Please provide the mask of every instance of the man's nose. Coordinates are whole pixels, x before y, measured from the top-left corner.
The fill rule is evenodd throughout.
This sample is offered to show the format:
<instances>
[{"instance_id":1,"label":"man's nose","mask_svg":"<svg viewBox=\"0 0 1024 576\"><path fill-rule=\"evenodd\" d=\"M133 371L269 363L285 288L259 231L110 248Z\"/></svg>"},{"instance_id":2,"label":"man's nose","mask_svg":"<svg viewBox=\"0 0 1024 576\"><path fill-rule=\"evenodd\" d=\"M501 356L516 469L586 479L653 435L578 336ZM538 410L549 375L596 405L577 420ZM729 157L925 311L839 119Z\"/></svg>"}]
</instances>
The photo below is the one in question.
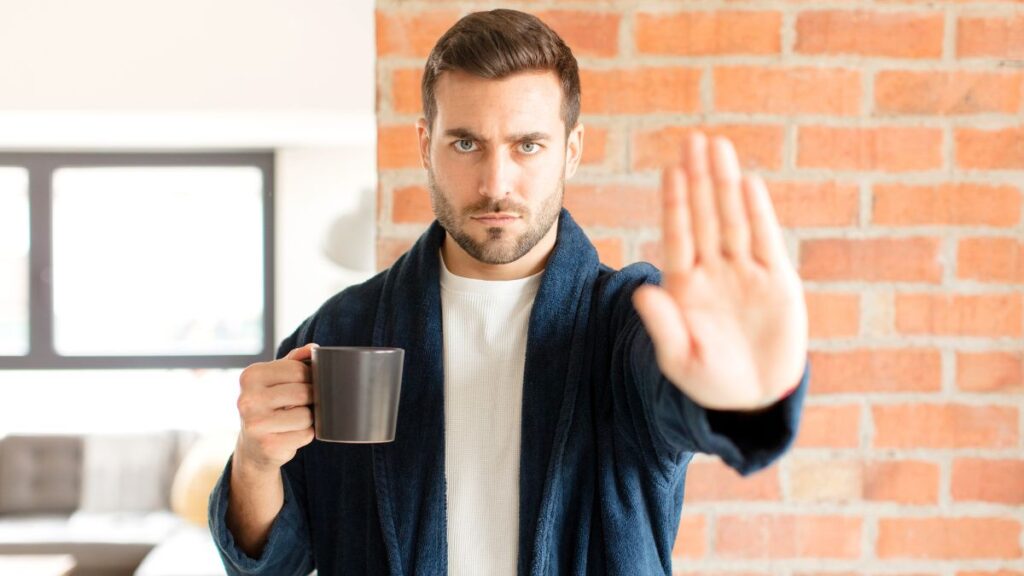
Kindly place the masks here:
<instances>
[{"instance_id":1,"label":"man's nose","mask_svg":"<svg viewBox=\"0 0 1024 576\"><path fill-rule=\"evenodd\" d=\"M496 150L487 155L483 167L480 184L479 195L496 199L500 199L509 195L512 187L511 183L514 176L515 167L512 161L504 151Z\"/></svg>"}]
</instances>

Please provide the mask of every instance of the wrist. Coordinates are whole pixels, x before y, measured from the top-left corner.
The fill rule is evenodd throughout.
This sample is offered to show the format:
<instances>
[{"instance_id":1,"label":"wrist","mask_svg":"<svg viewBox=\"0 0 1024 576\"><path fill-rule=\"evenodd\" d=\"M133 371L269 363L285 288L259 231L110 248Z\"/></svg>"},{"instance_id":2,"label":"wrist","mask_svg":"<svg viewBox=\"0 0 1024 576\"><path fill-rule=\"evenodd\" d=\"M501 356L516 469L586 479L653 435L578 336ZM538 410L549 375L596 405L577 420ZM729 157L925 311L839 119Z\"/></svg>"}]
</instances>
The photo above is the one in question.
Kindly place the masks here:
<instances>
[{"instance_id":1,"label":"wrist","mask_svg":"<svg viewBox=\"0 0 1024 576\"><path fill-rule=\"evenodd\" d=\"M800 384L798 383L780 396L760 406L748 409L735 410L736 412L754 415L765 413L772 409L776 405L790 396L798 389Z\"/></svg>"},{"instance_id":2,"label":"wrist","mask_svg":"<svg viewBox=\"0 0 1024 576\"><path fill-rule=\"evenodd\" d=\"M237 448L232 456L232 475L236 478L250 485L255 484L262 484L279 475L280 471L280 467L271 463L262 463L254 459L246 457L244 451Z\"/></svg>"}]
</instances>

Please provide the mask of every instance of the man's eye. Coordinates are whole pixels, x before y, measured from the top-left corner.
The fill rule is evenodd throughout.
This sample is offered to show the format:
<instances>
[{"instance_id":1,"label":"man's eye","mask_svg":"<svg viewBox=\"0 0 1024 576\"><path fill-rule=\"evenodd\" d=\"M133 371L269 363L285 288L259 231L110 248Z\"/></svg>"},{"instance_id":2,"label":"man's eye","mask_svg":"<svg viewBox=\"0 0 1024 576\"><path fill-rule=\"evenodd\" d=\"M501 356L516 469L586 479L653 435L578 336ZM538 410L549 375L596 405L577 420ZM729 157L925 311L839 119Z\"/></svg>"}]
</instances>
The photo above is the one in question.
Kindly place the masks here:
<instances>
[{"instance_id":1,"label":"man's eye","mask_svg":"<svg viewBox=\"0 0 1024 576\"><path fill-rule=\"evenodd\" d=\"M519 146L523 152L527 154L534 154L540 151L540 147L537 143L533 142L524 142Z\"/></svg>"},{"instance_id":2,"label":"man's eye","mask_svg":"<svg viewBox=\"0 0 1024 576\"><path fill-rule=\"evenodd\" d=\"M455 146L458 151L463 152L471 152L474 148L474 144L473 140L467 139L460 139L455 142Z\"/></svg>"}]
</instances>

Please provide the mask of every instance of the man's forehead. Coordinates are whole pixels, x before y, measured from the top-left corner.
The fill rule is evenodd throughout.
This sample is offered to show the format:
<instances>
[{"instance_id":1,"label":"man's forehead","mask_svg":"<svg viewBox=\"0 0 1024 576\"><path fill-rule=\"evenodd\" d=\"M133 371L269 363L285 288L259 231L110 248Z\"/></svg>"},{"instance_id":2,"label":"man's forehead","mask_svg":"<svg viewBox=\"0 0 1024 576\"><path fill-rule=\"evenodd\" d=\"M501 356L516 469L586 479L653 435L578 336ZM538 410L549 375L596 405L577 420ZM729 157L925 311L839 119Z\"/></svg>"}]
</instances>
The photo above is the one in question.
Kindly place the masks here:
<instances>
[{"instance_id":1,"label":"man's forehead","mask_svg":"<svg viewBox=\"0 0 1024 576\"><path fill-rule=\"evenodd\" d=\"M460 71L445 71L438 79L435 89L435 97L437 109L436 127L444 131L452 129L463 129L475 132L499 130L504 133L550 132L562 124L561 110L562 102L561 88L556 74L552 71L530 71L517 73L500 79L486 79Z\"/></svg>"},{"instance_id":2,"label":"man's forehead","mask_svg":"<svg viewBox=\"0 0 1024 576\"><path fill-rule=\"evenodd\" d=\"M561 88L557 74L552 70L527 70L515 73L499 78L486 78L472 74L462 70L445 70L438 75L435 91L439 92L449 88L460 90L477 88L476 89L491 87L503 90L511 88L518 89L536 88L560 93Z\"/></svg>"}]
</instances>

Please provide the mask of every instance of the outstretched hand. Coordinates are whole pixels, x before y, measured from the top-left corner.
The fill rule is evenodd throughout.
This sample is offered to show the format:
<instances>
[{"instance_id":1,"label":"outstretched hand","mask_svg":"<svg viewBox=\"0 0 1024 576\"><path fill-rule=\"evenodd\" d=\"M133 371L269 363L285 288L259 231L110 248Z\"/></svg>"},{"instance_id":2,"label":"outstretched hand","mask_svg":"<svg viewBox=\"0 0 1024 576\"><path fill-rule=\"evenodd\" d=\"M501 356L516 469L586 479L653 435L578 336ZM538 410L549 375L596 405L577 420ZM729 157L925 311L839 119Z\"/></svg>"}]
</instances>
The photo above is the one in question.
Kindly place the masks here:
<instances>
[{"instance_id":1,"label":"outstretched hand","mask_svg":"<svg viewBox=\"0 0 1024 576\"><path fill-rule=\"evenodd\" d=\"M645 285L633 292L633 303L652 340L661 372L686 395L705 408L724 410L759 410L774 403L801 380L806 359L808 335L807 316L801 281L786 252L784 240L764 182L758 175L742 174L732 142L717 136L709 143L705 134L694 132L683 146L681 162L664 168L661 187L663 202L663 281L661 286Z\"/></svg>"}]
</instances>

